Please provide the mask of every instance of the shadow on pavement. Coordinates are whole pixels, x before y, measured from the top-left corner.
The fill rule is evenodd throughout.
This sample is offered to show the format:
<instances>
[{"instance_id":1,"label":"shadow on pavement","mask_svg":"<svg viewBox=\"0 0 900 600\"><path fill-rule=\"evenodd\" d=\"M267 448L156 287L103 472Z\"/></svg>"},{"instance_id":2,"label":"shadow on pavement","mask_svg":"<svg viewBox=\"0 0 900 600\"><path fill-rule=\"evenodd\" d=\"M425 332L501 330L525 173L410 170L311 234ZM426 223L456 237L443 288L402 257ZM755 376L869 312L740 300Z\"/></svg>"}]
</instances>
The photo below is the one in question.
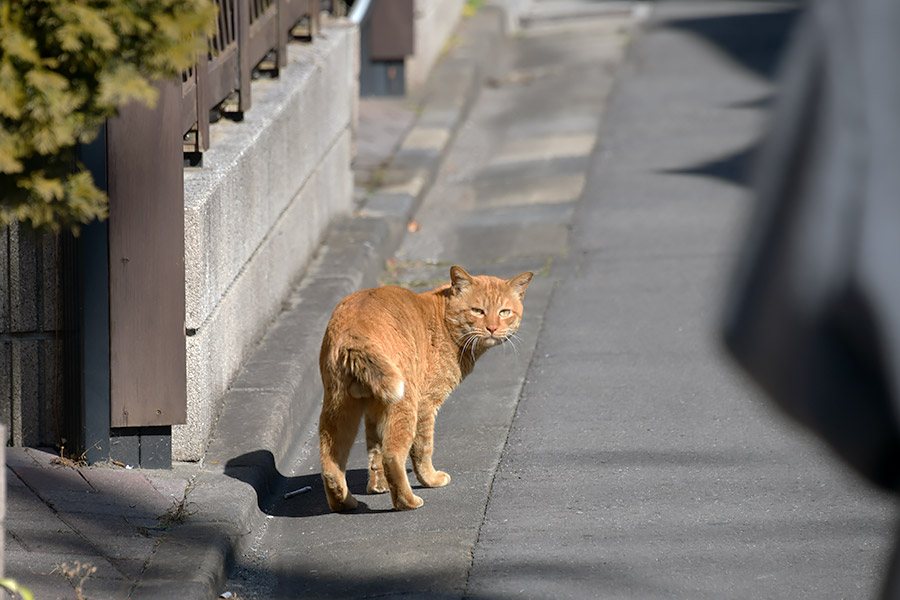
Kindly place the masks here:
<instances>
[{"instance_id":1,"label":"shadow on pavement","mask_svg":"<svg viewBox=\"0 0 900 600\"><path fill-rule=\"evenodd\" d=\"M736 152L695 165L660 171L666 174L695 175L715 178L742 186L747 186L754 158L758 149L758 143L754 144Z\"/></svg>"},{"instance_id":2,"label":"shadow on pavement","mask_svg":"<svg viewBox=\"0 0 900 600\"><path fill-rule=\"evenodd\" d=\"M785 9L780 6L772 6L770 11L763 10L745 14L716 15L696 18L674 19L660 23L661 27L681 30L699 37L719 50L738 64L760 76L771 80L775 78L782 54L788 42L798 17L802 12L798 9ZM758 2L762 7L770 2Z\"/></svg>"},{"instance_id":3,"label":"shadow on pavement","mask_svg":"<svg viewBox=\"0 0 900 600\"><path fill-rule=\"evenodd\" d=\"M611 551L600 561L594 556L569 557L565 559L545 557L532 560L504 560L502 568L487 565L485 573L479 573L479 581L465 589L442 589L439 582L453 578L454 574L438 566L413 564L395 572L372 572L367 575L349 577L340 572L340 564L351 557L335 557L335 569L329 572L302 573L297 570L277 570L264 575L278 582L270 597L274 600L286 598L320 598L325 599L378 598L446 600L465 598L469 600L500 600L514 597L537 598L552 598L561 593L569 597L601 597L661 598L672 592L654 577L635 572L624 560L609 557L615 554ZM252 569L245 572L245 576L251 579L258 576ZM366 549L360 547L361 553L356 559L364 558ZM367 550L377 552L380 548L374 547Z\"/></svg>"},{"instance_id":4,"label":"shadow on pavement","mask_svg":"<svg viewBox=\"0 0 900 600\"><path fill-rule=\"evenodd\" d=\"M285 477L276 467L273 454L267 450L257 450L229 460L223 474L248 484L256 490L258 507L264 514L279 517L309 517L331 514L322 485L321 475L318 473L293 477ZM364 501L367 482L367 469L353 469L347 471L347 480L349 488L359 502L357 509L341 514L351 515L390 512L390 510L372 510ZM284 494L307 487L312 489L287 499L284 498Z\"/></svg>"},{"instance_id":5,"label":"shadow on pavement","mask_svg":"<svg viewBox=\"0 0 900 600\"><path fill-rule=\"evenodd\" d=\"M780 5L767 8L768 0L756 0L761 9L745 14L714 15L694 18L682 18L666 20L660 23L660 27L679 30L698 37L745 69L769 81L774 81L783 54L788 44L801 10L784 8ZM742 186L747 185L758 143L754 143L745 148L698 164L661 171L670 174L695 175L715 178ZM754 108L767 109L773 104L773 97L769 96L731 105L729 108L740 109Z\"/></svg>"}]
</instances>

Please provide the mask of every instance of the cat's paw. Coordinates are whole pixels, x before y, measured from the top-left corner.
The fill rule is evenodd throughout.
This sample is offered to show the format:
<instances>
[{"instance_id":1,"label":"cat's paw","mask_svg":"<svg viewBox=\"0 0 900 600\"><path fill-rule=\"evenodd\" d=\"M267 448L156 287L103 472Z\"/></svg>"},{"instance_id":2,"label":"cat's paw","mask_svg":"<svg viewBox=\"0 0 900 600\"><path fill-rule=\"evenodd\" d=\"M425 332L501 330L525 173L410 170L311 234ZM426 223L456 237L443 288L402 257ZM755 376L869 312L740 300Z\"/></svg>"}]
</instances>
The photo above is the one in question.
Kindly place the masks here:
<instances>
[{"instance_id":1,"label":"cat's paw","mask_svg":"<svg viewBox=\"0 0 900 600\"><path fill-rule=\"evenodd\" d=\"M403 499L399 498L394 502L395 509L400 511L407 510L412 510L421 507L424 503L422 498L413 494L412 496L412 504Z\"/></svg>"},{"instance_id":2,"label":"cat's paw","mask_svg":"<svg viewBox=\"0 0 900 600\"><path fill-rule=\"evenodd\" d=\"M424 485L428 487L441 487L445 486L450 483L451 479L450 475L445 472L441 471L436 471L428 481L420 482Z\"/></svg>"},{"instance_id":3,"label":"cat's paw","mask_svg":"<svg viewBox=\"0 0 900 600\"><path fill-rule=\"evenodd\" d=\"M386 481L380 480L375 481L370 481L367 485L367 494L378 494L385 493L389 491Z\"/></svg>"},{"instance_id":4,"label":"cat's paw","mask_svg":"<svg viewBox=\"0 0 900 600\"><path fill-rule=\"evenodd\" d=\"M329 497L329 503L330 507L333 512L344 512L351 511L357 508L358 502L352 494L348 494L344 500L332 502Z\"/></svg>"}]
</instances>

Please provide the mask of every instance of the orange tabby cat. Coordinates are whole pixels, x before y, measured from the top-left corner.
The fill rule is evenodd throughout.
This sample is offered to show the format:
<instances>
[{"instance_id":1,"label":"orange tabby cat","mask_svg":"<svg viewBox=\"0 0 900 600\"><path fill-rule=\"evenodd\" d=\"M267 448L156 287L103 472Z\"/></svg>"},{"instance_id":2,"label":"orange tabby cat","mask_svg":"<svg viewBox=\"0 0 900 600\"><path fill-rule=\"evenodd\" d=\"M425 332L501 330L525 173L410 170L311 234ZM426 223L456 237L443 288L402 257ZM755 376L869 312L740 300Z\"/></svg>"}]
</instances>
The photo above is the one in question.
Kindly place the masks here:
<instances>
[{"instance_id":1,"label":"orange tabby cat","mask_svg":"<svg viewBox=\"0 0 900 600\"><path fill-rule=\"evenodd\" d=\"M399 287L384 287L356 292L338 303L326 330L320 356L320 369L325 392L319 427L322 475L329 504L333 511L352 510L358 503L348 490L345 476L346 462L361 419L364 415L369 468L367 493L390 492L394 507L400 511L420 507L424 501L413 493L406 474L406 460L410 456L417 479L426 487L440 487L450 482L450 476L432 466L434 420L438 409L454 388L470 373L476 360L489 348L501 344L515 334L522 318L524 293L533 276L529 271L507 281L489 276L472 276L459 266L450 268L451 282L426 293L417 294Z\"/></svg>"}]
</instances>

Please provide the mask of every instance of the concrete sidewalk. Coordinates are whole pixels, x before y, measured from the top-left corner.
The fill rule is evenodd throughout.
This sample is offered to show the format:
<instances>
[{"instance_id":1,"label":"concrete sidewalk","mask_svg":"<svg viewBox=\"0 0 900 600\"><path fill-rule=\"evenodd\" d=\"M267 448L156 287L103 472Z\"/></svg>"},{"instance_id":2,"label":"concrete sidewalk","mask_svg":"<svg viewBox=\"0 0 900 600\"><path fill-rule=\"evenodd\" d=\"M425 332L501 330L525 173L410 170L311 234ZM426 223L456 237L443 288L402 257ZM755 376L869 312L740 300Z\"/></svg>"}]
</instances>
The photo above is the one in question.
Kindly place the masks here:
<instances>
[{"instance_id":1,"label":"concrete sidewalk","mask_svg":"<svg viewBox=\"0 0 900 600\"><path fill-rule=\"evenodd\" d=\"M428 84L416 98L361 101L357 165L357 213L336 223L270 329L242 369L224 399L203 462L178 464L170 471L143 471L123 465L82 466L39 449L7 448L6 575L44 599L76 597L76 589L92 599L153 598L214 598L221 592L230 558L244 550L266 517L261 508L281 485L279 470L285 461L294 461L316 427L320 389L317 360L321 335L333 307L348 293L372 285L401 240L411 216L432 183L445 152L489 72L491 55L502 34L502 14L487 8L460 24L452 47L434 69Z\"/></svg>"},{"instance_id":2,"label":"concrete sidewalk","mask_svg":"<svg viewBox=\"0 0 900 600\"><path fill-rule=\"evenodd\" d=\"M6 575L15 579L34 593L36 598L73 598L82 575L90 575L82 587L92 598L126 598L156 549L160 540L186 517L184 497L197 468L142 472L116 467L85 468L42 450L26 448L6 448L7 502L5 524ZM92 566L96 571L87 573Z\"/></svg>"}]
</instances>

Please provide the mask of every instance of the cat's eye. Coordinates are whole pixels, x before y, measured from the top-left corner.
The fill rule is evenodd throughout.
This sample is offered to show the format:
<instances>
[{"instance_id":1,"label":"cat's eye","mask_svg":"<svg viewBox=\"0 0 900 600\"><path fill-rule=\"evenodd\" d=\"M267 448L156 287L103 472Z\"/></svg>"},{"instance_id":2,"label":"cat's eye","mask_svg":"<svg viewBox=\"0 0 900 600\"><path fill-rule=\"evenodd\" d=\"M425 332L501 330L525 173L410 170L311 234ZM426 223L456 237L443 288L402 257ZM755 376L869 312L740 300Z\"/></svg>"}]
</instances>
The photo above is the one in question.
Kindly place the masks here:
<instances>
[{"instance_id":1,"label":"cat's eye","mask_svg":"<svg viewBox=\"0 0 900 600\"><path fill-rule=\"evenodd\" d=\"M511 315L511 310L509 309L503 309L499 311L499 315L501 318L505 318Z\"/></svg>"},{"instance_id":2,"label":"cat's eye","mask_svg":"<svg viewBox=\"0 0 900 600\"><path fill-rule=\"evenodd\" d=\"M483 316L485 315L485 311L484 310L480 308L472 307L471 310L474 314L479 316Z\"/></svg>"}]
</instances>

